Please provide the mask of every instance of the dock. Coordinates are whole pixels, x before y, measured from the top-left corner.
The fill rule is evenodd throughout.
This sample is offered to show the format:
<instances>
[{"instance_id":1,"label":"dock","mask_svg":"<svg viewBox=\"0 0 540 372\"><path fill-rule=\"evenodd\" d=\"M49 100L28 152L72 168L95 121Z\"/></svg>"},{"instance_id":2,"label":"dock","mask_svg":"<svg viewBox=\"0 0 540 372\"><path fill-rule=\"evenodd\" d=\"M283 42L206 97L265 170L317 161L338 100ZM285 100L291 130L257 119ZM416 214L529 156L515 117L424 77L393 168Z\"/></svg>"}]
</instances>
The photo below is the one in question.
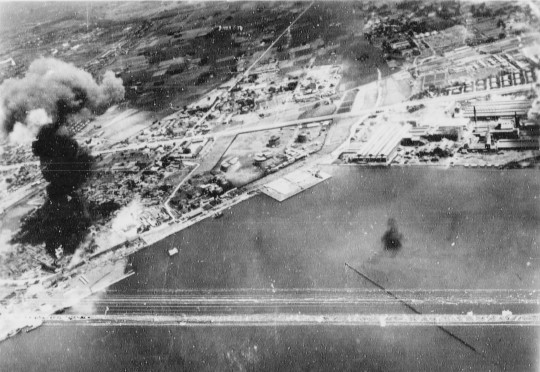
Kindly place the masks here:
<instances>
[{"instance_id":1,"label":"dock","mask_svg":"<svg viewBox=\"0 0 540 372\"><path fill-rule=\"evenodd\" d=\"M261 192L280 202L281 202L295 195L320 183L331 177L332 176L317 169L300 169L267 184L261 188Z\"/></svg>"}]
</instances>

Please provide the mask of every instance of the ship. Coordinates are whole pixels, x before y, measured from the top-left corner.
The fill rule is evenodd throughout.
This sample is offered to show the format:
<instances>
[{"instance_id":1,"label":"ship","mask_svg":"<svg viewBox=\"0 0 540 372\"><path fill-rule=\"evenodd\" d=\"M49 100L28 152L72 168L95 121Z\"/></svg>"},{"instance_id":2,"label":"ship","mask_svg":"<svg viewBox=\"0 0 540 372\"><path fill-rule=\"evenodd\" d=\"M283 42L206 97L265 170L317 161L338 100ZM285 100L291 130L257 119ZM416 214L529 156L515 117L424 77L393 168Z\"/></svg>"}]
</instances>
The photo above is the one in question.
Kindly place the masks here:
<instances>
[{"instance_id":1,"label":"ship","mask_svg":"<svg viewBox=\"0 0 540 372\"><path fill-rule=\"evenodd\" d=\"M178 248L174 247L168 250L168 252L169 256L171 257L179 253Z\"/></svg>"},{"instance_id":2,"label":"ship","mask_svg":"<svg viewBox=\"0 0 540 372\"><path fill-rule=\"evenodd\" d=\"M224 213L221 211L217 212L216 212L213 217L215 218L213 219L217 219L223 217Z\"/></svg>"}]
</instances>

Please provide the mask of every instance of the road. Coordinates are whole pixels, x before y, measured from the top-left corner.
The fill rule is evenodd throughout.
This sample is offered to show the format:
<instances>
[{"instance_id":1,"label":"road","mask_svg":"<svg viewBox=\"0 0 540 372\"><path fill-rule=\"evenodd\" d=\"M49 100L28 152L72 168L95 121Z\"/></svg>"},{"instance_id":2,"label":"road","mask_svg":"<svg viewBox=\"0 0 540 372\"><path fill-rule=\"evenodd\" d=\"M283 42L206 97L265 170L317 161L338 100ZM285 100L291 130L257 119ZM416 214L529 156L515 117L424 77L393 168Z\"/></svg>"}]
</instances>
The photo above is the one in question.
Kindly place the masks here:
<instances>
[{"instance_id":1,"label":"road","mask_svg":"<svg viewBox=\"0 0 540 372\"><path fill-rule=\"evenodd\" d=\"M55 315L44 318L47 325L55 325L59 326L69 323L70 326L77 325L105 326L109 327L114 325L125 326L232 326L238 327L259 326L265 327L274 326L327 325L356 326L434 326L438 327L447 326L461 327L468 326L484 326L488 327L499 326L540 326L540 315L536 314L511 315L507 316L499 314L473 315L435 314L382 314L334 313L310 314L276 312L265 314L215 314L189 315L181 314L165 316L159 315L99 315L89 316Z\"/></svg>"},{"instance_id":2,"label":"road","mask_svg":"<svg viewBox=\"0 0 540 372\"><path fill-rule=\"evenodd\" d=\"M0 165L0 172L3 171L13 170L25 166L39 165L41 163L38 161L29 161L31 162L26 162L13 164L7 165Z\"/></svg>"},{"instance_id":3,"label":"road","mask_svg":"<svg viewBox=\"0 0 540 372\"><path fill-rule=\"evenodd\" d=\"M170 216L173 220L177 220L177 219L169 205L170 201L179 189L184 183L184 182L190 178L193 173L197 170L200 164L196 163L185 162L183 163L189 166L195 165L195 166L187 176L178 184L170 195L166 200L164 203L164 206Z\"/></svg>"},{"instance_id":4,"label":"road","mask_svg":"<svg viewBox=\"0 0 540 372\"><path fill-rule=\"evenodd\" d=\"M94 309L92 314L104 314L106 309L108 315L137 315L228 314L271 313L277 310L284 313L320 314L333 313L378 314L411 313L404 302L425 314L463 314L463 308L474 309L477 314L501 314L503 309L512 309L515 313L524 314L537 313L538 295L528 290L514 290L494 289L461 291L449 290L406 290L400 289L392 290L393 297L378 289L345 289L341 288L289 289L251 289L205 290L180 289L171 293L166 291L151 291L133 294L128 294L111 292L105 297L83 299L80 309ZM85 314L80 311L76 314Z\"/></svg>"}]
</instances>

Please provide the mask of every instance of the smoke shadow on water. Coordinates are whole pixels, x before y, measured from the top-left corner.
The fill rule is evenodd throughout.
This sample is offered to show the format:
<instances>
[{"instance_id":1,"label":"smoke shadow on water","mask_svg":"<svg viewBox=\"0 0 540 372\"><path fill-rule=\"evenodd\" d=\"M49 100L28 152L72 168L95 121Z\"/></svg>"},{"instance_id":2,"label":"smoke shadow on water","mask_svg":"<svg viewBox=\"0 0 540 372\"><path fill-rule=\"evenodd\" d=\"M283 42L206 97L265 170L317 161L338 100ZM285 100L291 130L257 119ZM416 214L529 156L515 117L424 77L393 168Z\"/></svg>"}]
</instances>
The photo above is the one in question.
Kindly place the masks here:
<instances>
[{"instance_id":1,"label":"smoke shadow on water","mask_svg":"<svg viewBox=\"0 0 540 372\"><path fill-rule=\"evenodd\" d=\"M381 238L381 242L385 251L391 252L394 256L402 248L403 244L403 234L400 233L398 229L397 223L394 218L389 218L387 222L387 229Z\"/></svg>"}]
</instances>

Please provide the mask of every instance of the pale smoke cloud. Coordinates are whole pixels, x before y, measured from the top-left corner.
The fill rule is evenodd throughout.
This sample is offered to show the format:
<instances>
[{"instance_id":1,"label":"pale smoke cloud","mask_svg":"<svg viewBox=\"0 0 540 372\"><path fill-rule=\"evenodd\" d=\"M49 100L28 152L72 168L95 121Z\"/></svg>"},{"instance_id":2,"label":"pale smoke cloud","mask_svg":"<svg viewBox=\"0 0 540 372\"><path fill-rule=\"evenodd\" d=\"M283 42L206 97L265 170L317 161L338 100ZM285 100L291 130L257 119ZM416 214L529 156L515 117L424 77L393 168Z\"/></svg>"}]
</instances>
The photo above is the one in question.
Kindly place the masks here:
<instances>
[{"instance_id":1,"label":"pale smoke cloud","mask_svg":"<svg viewBox=\"0 0 540 372\"><path fill-rule=\"evenodd\" d=\"M31 143L39 131L41 127L52 122L52 119L43 108L39 109L35 109L30 111L27 115L25 124L18 122L15 123L12 130L9 134L9 142L16 144L26 144Z\"/></svg>"},{"instance_id":2,"label":"pale smoke cloud","mask_svg":"<svg viewBox=\"0 0 540 372\"><path fill-rule=\"evenodd\" d=\"M101 93L99 105L102 106L108 106L112 103L117 102L123 99L125 93L125 89L122 84L122 80L116 77L112 71L106 71L103 77L100 88L101 89Z\"/></svg>"},{"instance_id":3,"label":"pale smoke cloud","mask_svg":"<svg viewBox=\"0 0 540 372\"><path fill-rule=\"evenodd\" d=\"M138 199L134 199L127 205L119 210L111 222L111 229L108 229L101 231L93 237L94 243L98 246L97 251L125 242L128 239L135 237L137 233L137 227L141 224L138 217L144 212L144 207Z\"/></svg>"},{"instance_id":4,"label":"pale smoke cloud","mask_svg":"<svg viewBox=\"0 0 540 372\"><path fill-rule=\"evenodd\" d=\"M9 142L16 145L20 145L29 144L33 141L36 134L30 128L19 122L16 122L11 132L8 136Z\"/></svg>"},{"instance_id":5,"label":"pale smoke cloud","mask_svg":"<svg viewBox=\"0 0 540 372\"><path fill-rule=\"evenodd\" d=\"M52 123L52 119L47 113L44 109L40 108L36 109L30 111L27 116L26 121L26 125L34 130L36 134L43 125Z\"/></svg>"},{"instance_id":6,"label":"pale smoke cloud","mask_svg":"<svg viewBox=\"0 0 540 372\"><path fill-rule=\"evenodd\" d=\"M86 108L94 112L98 112L117 102L123 100L125 92L121 79L115 77L111 71L107 71L103 77L101 83L96 82L91 74L68 63L52 58L41 58L32 62L23 78L6 80L0 86L0 118L3 135L9 134L14 128L16 123L29 124L29 116L37 109L41 109L40 113L43 117L43 112L53 121L62 120L66 118L58 118L58 105L61 101L65 108L65 112L71 114L76 113ZM30 127L31 132L35 131Z\"/></svg>"},{"instance_id":7,"label":"pale smoke cloud","mask_svg":"<svg viewBox=\"0 0 540 372\"><path fill-rule=\"evenodd\" d=\"M123 232L125 233L129 231L137 228L140 223L138 217L144 212L144 207L138 199L134 199L136 200L131 201L128 205L120 210L112 222L112 227L114 231L119 232Z\"/></svg>"}]
</instances>

